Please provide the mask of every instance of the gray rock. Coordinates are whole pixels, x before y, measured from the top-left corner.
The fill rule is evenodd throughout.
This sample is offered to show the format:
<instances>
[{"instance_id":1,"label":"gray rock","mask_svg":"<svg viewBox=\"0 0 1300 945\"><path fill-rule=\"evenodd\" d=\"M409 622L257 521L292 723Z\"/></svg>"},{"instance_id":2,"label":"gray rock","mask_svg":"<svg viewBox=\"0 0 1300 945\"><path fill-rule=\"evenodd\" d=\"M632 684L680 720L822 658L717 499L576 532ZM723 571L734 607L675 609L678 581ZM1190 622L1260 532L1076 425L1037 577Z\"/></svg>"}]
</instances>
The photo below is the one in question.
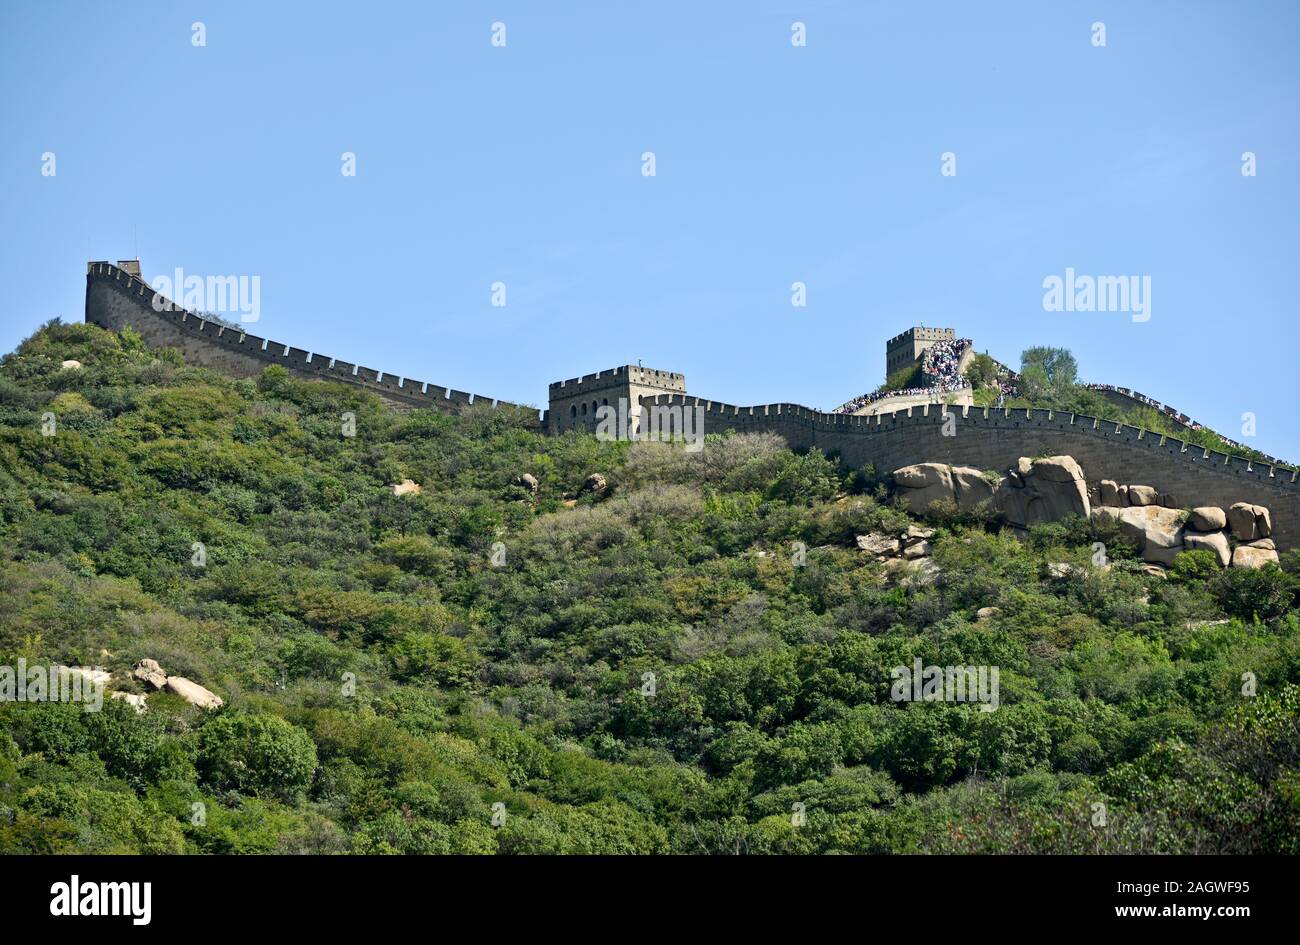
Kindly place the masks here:
<instances>
[{"instance_id":1,"label":"gray rock","mask_svg":"<svg viewBox=\"0 0 1300 945\"><path fill-rule=\"evenodd\" d=\"M582 488L582 492L591 492L598 495L605 493L608 488L608 482L605 476L599 473L591 473L584 481Z\"/></svg>"},{"instance_id":2,"label":"gray rock","mask_svg":"<svg viewBox=\"0 0 1300 945\"><path fill-rule=\"evenodd\" d=\"M933 502L947 500L955 502L956 498L950 467L945 464L933 463L922 463L896 469L893 473L896 491L901 502L913 513L920 514L925 513Z\"/></svg>"},{"instance_id":3,"label":"gray rock","mask_svg":"<svg viewBox=\"0 0 1300 945\"><path fill-rule=\"evenodd\" d=\"M861 550L878 556L897 555L901 549L902 543L899 539L876 533L872 533L855 537L857 547Z\"/></svg>"},{"instance_id":4,"label":"gray rock","mask_svg":"<svg viewBox=\"0 0 1300 945\"><path fill-rule=\"evenodd\" d=\"M1124 503L1119 484L1112 480L1102 480L1098 486L1099 504L1103 506L1121 507Z\"/></svg>"},{"instance_id":5,"label":"gray rock","mask_svg":"<svg viewBox=\"0 0 1300 945\"><path fill-rule=\"evenodd\" d=\"M1091 507L1083 471L1071 456L1054 456L1035 460L1022 457L1018 464L1019 479L1023 482L1023 487L1016 487L1011 477L1004 479L995 494L995 505L1002 513L1007 522L1015 527L1024 528L1043 522L1057 521L1069 515L1089 516Z\"/></svg>"},{"instance_id":6,"label":"gray rock","mask_svg":"<svg viewBox=\"0 0 1300 945\"><path fill-rule=\"evenodd\" d=\"M158 662L152 659L143 659L134 666L132 677L151 686L156 690L161 689L165 686L168 678Z\"/></svg>"},{"instance_id":7,"label":"gray rock","mask_svg":"<svg viewBox=\"0 0 1300 945\"><path fill-rule=\"evenodd\" d=\"M1153 487L1142 485L1130 485L1128 488L1128 496L1129 504L1133 506L1147 506L1158 505L1158 493Z\"/></svg>"},{"instance_id":8,"label":"gray rock","mask_svg":"<svg viewBox=\"0 0 1300 945\"><path fill-rule=\"evenodd\" d=\"M1226 536L1223 532L1199 533L1189 531L1184 534L1184 545L1186 550L1205 550L1214 553L1220 567L1228 567L1231 560L1231 550Z\"/></svg>"},{"instance_id":9,"label":"gray rock","mask_svg":"<svg viewBox=\"0 0 1300 945\"><path fill-rule=\"evenodd\" d=\"M1191 509L1187 525L1191 528L1201 532L1210 532L1220 530L1226 526L1227 519L1223 510L1218 507L1202 506Z\"/></svg>"},{"instance_id":10,"label":"gray rock","mask_svg":"<svg viewBox=\"0 0 1300 945\"><path fill-rule=\"evenodd\" d=\"M171 692L180 696L193 705L206 709L218 708L224 704L221 698L204 687L185 678L172 676L167 679L166 688Z\"/></svg>"},{"instance_id":11,"label":"gray rock","mask_svg":"<svg viewBox=\"0 0 1300 945\"><path fill-rule=\"evenodd\" d=\"M540 483L531 473L523 473L516 480L517 485L527 489L534 494L538 493Z\"/></svg>"},{"instance_id":12,"label":"gray rock","mask_svg":"<svg viewBox=\"0 0 1300 945\"><path fill-rule=\"evenodd\" d=\"M1232 504L1227 513L1227 519L1233 535L1241 541L1250 541L1262 536L1258 535L1256 508L1253 504L1243 502Z\"/></svg>"},{"instance_id":13,"label":"gray rock","mask_svg":"<svg viewBox=\"0 0 1300 945\"><path fill-rule=\"evenodd\" d=\"M1249 545L1240 545L1234 550L1230 565L1235 568L1261 568L1271 562L1278 563L1278 555L1275 550L1253 547Z\"/></svg>"}]
</instances>

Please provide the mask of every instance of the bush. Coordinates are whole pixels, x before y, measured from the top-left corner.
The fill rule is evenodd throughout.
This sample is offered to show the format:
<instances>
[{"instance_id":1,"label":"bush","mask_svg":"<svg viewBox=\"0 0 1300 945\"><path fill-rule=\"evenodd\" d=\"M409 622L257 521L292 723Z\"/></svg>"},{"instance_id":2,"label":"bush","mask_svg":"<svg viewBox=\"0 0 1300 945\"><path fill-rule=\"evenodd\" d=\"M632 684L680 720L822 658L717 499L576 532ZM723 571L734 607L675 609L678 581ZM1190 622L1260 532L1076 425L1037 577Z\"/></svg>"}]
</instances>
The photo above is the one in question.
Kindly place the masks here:
<instances>
[{"instance_id":1,"label":"bush","mask_svg":"<svg viewBox=\"0 0 1300 945\"><path fill-rule=\"evenodd\" d=\"M208 721L199 732L198 769L202 780L216 790L292 798L308 788L317 766L317 748L306 732L277 717L264 715L226 715L222 714Z\"/></svg>"}]
</instances>

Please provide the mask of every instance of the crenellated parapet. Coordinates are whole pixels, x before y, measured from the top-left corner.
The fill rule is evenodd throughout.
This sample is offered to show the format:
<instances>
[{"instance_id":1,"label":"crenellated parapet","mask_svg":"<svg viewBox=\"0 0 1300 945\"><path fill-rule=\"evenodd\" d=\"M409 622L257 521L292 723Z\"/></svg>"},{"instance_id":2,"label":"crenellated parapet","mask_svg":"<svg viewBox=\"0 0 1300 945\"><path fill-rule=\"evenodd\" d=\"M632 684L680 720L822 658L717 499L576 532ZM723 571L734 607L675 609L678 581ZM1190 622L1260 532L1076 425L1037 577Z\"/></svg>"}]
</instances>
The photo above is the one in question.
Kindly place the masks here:
<instances>
[{"instance_id":1,"label":"crenellated parapet","mask_svg":"<svg viewBox=\"0 0 1300 945\"><path fill-rule=\"evenodd\" d=\"M494 409L525 411L540 425L543 421L535 409L433 383L389 373L269 339L187 310L154 290L136 273L103 260L88 265L85 320L116 332L130 325L151 348L177 347L188 362L240 377L257 376L270 364L280 364L298 376L344 383L370 390L385 401L402 408L422 407L456 414L473 404L485 404Z\"/></svg>"},{"instance_id":2,"label":"crenellated parapet","mask_svg":"<svg viewBox=\"0 0 1300 945\"><path fill-rule=\"evenodd\" d=\"M1255 462L1128 425L1082 415L1034 408L945 407L932 405L870 416L822 413L796 404L782 403L743 407L686 395L658 395L642 398L642 406L672 405L703 408L703 434L728 431L777 433L796 449L817 449L838 455L851 468L873 464L881 473L923 462L937 462L1002 472L1015 466L1020 456L1073 455L1092 481L1144 482L1174 497L1180 507L1211 505L1225 508L1242 501L1263 505L1273 510L1275 540L1283 549L1300 545L1300 472L1288 467Z\"/></svg>"}]
</instances>

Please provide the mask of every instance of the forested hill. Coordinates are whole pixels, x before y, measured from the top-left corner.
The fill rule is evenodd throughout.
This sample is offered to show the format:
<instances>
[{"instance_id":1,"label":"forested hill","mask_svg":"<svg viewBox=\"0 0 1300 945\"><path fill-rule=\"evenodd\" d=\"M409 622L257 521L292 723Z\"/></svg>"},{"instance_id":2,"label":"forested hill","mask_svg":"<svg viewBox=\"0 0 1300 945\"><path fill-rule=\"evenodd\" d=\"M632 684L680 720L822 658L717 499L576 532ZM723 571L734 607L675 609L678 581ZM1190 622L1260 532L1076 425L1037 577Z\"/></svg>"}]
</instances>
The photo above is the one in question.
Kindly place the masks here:
<instances>
[{"instance_id":1,"label":"forested hill","mask_svg":"<svg viewBox=\"0 0 1300 945\"><path fill-rule=\"evenodd\" d=\"M1040 526L1024 542L975 517L936 520L926 567L902 567L859 549L857 535L898 534L917 523L888 504L871 470L843 471L821 454L795 455L771 437L712 437L698 454L667 445L602 443L584 434L545 438L492 415L397 414L356 388L293 380L275 366L255 381L236 381L145 350L138 338L82 325L48 325L0 363L0 664L103 666L116 692L146 697L146 712L111 697L97 713L73 703L0 703L0 852L729 853L1068 851L1298 852L1300 844L1300 644L1295 552L1278 568L1220 570L1200 552L1184 553L1166 575L1149 574L1118 538L1079 521ZM891 670L923 664L999 667L1000 703L994 712L969 703L893 701ZM142 659L217 694L225 705L208 711L131 674ZM1092 542L1105 541L1110 565L1094 567ZM604 475L608 489L582 489L592 472Z\"/></svg>"}]
</instances>

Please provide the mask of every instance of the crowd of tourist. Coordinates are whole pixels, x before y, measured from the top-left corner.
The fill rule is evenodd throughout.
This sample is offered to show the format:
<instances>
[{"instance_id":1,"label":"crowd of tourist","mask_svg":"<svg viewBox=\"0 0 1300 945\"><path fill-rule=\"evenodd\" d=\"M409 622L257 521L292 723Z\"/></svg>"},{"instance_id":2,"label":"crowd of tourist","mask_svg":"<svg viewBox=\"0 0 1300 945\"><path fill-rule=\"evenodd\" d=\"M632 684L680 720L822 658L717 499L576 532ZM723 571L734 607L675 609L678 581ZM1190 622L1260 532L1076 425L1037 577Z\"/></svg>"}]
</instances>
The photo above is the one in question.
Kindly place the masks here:
<instances>
[{"instance_id":1,"label":"crowd of tourist","mask_svg":"<svg viewBox=\"0 0 1300 945\"><path fill-rule=\"evenodd\" d=\"M1115 392L1160 412L1193 431L1200 431L1206 428L1183 413L1170 406L1164 404L1137 391L1112 385L1095 383L1081 385L1089 390ZM1216 433L1225 444L1235 449L1247 450L1252 448ZM1264 454L1269 462L1280 465L1288 465L1274 457Z\"/></svg>"},{"instance_id":2,"label":"crowd of tourist","mask_svg":"<svg viewBox=\"0 0 1300 945\"><path fill-rule=\"evenodd\" d=\"M854 398L835 409L834 413L853 414L872 403L885 398L915 395L936 395L970 388L970 383L960 373L960 363L967 350L973 343L969 338L936 343L923 352L921 367L923 386L889 390L881 390ZM1193 431L1202 431L1205 427L1183 413L1137 391L1112 385L1091 383L1080 385L1088 390L1117 393L1158 411ZM1002 407L1007 399L1019 396L1018 375L1005 369L996 380L999 393L996 405ZM1245 450L1251 448L1218 434L1230 448ZM1268 462L1282 464L1280 460L1268 456Z\"/></svg>"},{"instance_id":3,"label":"crowd of tourist","mask_svg":"<svg viewBox=\"0 0 1300 945\"><path fill-rule=\"evenodd\" d=\"M881 390L855 398L836 408L835 413L852 414L872 403L885 398L920 395L936 395L969 388L971 384L962 377L959 369L961 360L967 350L973 343L969 338L937 343L923 351L921 369L923 382L922 386L888 390Z\"/></svg>"}]
</instances>

